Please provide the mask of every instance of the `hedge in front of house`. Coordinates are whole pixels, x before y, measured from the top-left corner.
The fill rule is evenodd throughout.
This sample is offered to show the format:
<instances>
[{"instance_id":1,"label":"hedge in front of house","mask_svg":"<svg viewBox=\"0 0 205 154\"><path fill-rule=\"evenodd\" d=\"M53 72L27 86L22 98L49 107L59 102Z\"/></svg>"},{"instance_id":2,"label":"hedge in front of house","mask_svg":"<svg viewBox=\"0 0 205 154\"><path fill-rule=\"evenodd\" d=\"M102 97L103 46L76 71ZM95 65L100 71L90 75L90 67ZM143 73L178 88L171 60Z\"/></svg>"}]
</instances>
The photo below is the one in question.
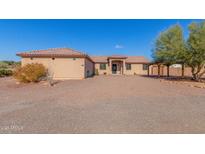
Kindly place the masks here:
<instances>
[{"instance_id":1,"label":"hedge in front of house","mask_svg":"<svg viewBox=\"0 0 205 154\"><path fill-rule=\"evenodd\" d=\"M28 64L22 67L17 67L15 70L13 75L15 79L16 79L21 82L25 83L34 82L38 82L44 77L46 77L47 73L47 71L45 67L41 64L35 63L31 64Z\"/></svg>"}]
</instances>

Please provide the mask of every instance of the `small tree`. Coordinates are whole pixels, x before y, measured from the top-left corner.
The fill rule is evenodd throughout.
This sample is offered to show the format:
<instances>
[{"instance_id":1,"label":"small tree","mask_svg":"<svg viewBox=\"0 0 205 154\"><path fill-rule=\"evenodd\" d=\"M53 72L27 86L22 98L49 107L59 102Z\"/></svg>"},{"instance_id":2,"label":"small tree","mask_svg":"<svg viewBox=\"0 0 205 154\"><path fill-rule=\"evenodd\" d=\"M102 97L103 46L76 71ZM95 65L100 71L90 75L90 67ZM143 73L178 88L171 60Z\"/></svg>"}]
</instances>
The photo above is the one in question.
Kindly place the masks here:
<instances>
[{"instance_id":1,"label":"small tree","mask_svg":"<svg viewBox=\"0 0 205 154\"><path fill-rule=\"evenodd\" d=\"M153 57L155 62L157 63L161 63L167 66L167 76L169 76L169 69L170 65L177 63L182 57L179 56L182 55L182 51L184 51L184 45L183 32L181 26L177 25L174 25L165 31L161 32L159 36L156 41L154 51L154 55Z\"/></svg>"},{"instance_id":2,"label":"small tree","mask_svg":"<svg viewBox=\"0 0 205 154\"><path fill-rule=\"evenodd\" d=\"M191 23L189 26L189 30L190 32L189 37L187 41L187 56L186 61L187 65L191 67L192 76L194 80L199 81L202 76L205 72L205 70L203 70L205 65L205 22L200 22L202 23Z\"/></svg>"}]
</instances>

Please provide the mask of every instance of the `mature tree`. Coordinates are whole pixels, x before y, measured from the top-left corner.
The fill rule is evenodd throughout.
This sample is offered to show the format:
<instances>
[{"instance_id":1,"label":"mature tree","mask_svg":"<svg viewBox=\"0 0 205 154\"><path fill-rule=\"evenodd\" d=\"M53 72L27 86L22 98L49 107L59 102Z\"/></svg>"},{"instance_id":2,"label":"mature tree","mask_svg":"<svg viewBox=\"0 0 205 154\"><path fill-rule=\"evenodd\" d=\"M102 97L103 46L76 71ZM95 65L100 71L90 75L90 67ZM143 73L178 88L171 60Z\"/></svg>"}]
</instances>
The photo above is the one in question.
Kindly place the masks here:
<instances>
[{"instance_id":1,"label":"mature tree","mask_svg":"<svg viewBox=\"0 0 205 154\"><path fill-rule=\"evenodd\" d=\"M205 21L198 23L191 23L189 26L189 31L190 31L188 40L187 41L187 52L188 56L187 61L186 60L187 65L191 67L193 79L198 81L202 76L205 72L204 68L205 64Z\"/></svg>"},{"instance_id":2,"label":"mature tree","mask_svg":"<svg viewBox=\"0 0 205 154\"><path fill-rule=\"evenodd\" d=\"M184 59L183 55L184 51L184 44L183 33L182 29L180 25L174 25L165 31L161 32L159 36L156 41L154 51L153 57L155 62L157 63L161 63L167 66L167 76L169 76L169 69L170 65L177 63L184 63Z\"/></svg>"}]
</instances>

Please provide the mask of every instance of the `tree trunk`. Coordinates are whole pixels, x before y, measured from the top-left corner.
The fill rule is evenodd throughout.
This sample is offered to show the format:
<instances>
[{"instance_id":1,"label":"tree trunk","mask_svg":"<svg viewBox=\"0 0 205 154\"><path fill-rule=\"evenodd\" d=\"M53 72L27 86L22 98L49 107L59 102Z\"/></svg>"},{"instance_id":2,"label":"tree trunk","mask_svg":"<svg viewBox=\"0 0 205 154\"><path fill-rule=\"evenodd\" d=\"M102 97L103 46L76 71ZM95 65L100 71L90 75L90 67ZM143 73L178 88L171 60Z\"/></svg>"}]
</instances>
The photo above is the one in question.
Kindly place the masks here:
<instances>
[{"instance_id":1,"label":"tree trunk","mask_svg":"<svg viewBox=\"0 0 205 154\"><path fill-rule=\"evenodd\" d=\"M182 78L184 78L184 64L182 64Z\"/></svg>"},{"instance_id":2,"label":"tree trunk","mask_svg":"<svg viewBox=\"0 0 205 154\"><path fill-rule=\"evenodd\" d=\"M197 74L193 74L193 80L198 81L200 80L199 76Z\"/></svg>"},{"instance_id":3,"label":"tree trunk","mask_svg":"<svg viewBox=\"0 0 205 154\"><path fill-rule=\"evenodd\" d=\"M192 71L191 69L192 75L192 79L196 81L199 81L201 76L200 76L199 72L200 74L201 68L202 67L197 67L197 71L195 67L192 67Z\"/></svg>"},{"instance_id":4,"label":"tree trunk","mask_svg":"<svg viewBox=\"0 0 205 154\"><path fill-rule=\"evenodd\" d=\"M158 63L158 77L160 77L160 65Z\"/></svg>"},{"instance_id":5,"label":"tree trunk","mask_svg":"<svg viewBox=\"0 0 205 154\"><path fill-rule=\"evenodd\" d=\"M150 71L149 68L150 70L150 65L148 65L148 70L147 75L150 76Z\"/></svg>"},{"instance_id":6,"label":"tree trunk","mask_svg":"<svg viewBox=\"0 0 205 154\"><path fill-rule=\"evenodd\" d=\"M192 80L196 80L196 78L195 67L191 67L192 79Z\"/></svg>"},{"instance_id":7,"label":"tree trunk","mask_svg":"<svg viewBox=\"0 0 205 154\"><path fill-rule=\"evenodd\" d=\"M167 77L171 76L170 75L170 65L167 65Z\"/></svg>"}]
</instances>

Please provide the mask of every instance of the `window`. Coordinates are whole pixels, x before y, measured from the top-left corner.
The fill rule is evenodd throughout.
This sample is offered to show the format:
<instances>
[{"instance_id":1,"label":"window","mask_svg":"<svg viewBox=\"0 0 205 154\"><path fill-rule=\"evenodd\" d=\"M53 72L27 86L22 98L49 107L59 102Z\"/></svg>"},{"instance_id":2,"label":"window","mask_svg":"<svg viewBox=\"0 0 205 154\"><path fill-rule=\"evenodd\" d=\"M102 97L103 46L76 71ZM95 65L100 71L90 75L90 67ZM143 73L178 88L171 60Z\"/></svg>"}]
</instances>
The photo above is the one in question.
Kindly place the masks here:
<instances>
[{"instance_id":1,"label":"window","mask_svg":"<svg viewBox=\"0 0 205 154\"><path fill-rule=\"evenodd\" d=\"M30 59L33 60L32 56Z\"/></svg>"},{"instance_id":2,"label":"window","mask_svg":"<svg viewBox=\"0 0 205 154\"><path fill-rule=\"evenodd\" d=\"M52 58L52 60L55 60L55 58Z\"/></svg>"},{"instance_id":3,"label":"window","mask_svg":"<svg viewBox=\"0 0 205 154\"><path fill-rule=\"evenodd\" d=\"M100 64L100 70L106 70L106 64Z\"/></svg>"},{"instance_id":4,"label":"window","mask_svg":"<svg viewBox=\"0 0 205 154\"><path fill-rule=\"evenodd\" d=\"M73 60L76 60L76 58L73 58Z\"/></svg>"},{"instance_id":5,"label":"window","mask_svg":"<svg viewBox=\"0 0 205 154\"><path fill-rule=\"evenodd\" d=\"M143 64L143 70L148 70L148 65L147 64Z\"/></svg>"},{"instance_id":6,"label":"window","mask_svg":"<svg viewBox=\"0 0 205 154\"><path fill-rule=\"evenodd\" d=\"M131 64L126 64L126 70L131 70Z\"/></svg>"}]
</instances>

